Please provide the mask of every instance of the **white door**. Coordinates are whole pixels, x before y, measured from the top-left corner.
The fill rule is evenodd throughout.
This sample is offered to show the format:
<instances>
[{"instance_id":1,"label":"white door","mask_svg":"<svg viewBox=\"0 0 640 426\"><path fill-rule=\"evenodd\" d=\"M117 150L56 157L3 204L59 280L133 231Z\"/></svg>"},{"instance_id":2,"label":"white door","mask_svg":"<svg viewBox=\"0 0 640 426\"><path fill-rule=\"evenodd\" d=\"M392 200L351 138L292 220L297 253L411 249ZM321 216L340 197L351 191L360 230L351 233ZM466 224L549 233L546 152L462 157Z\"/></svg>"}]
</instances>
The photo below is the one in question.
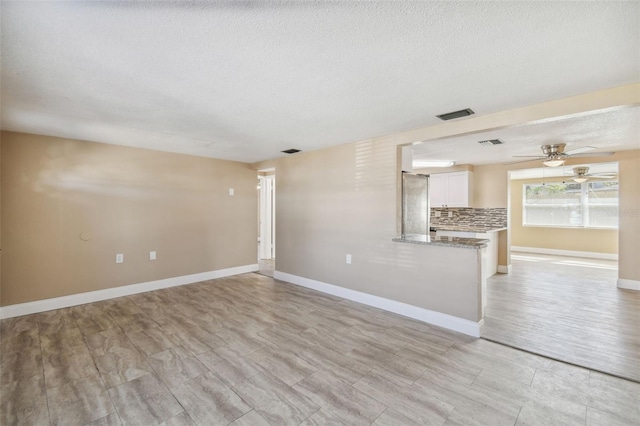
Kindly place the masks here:
<instances>
[{"instance_id":1,"label":"white door","mask_svg":"<svg viewBox=\"0 0 640 426\"><path fill-rule=\"evenodd\" d=\"M260 187L260 247L259 254L261 259L271 259L275 257L275 176L259 176L261 184Z\"/></svg>"}]
</instances>

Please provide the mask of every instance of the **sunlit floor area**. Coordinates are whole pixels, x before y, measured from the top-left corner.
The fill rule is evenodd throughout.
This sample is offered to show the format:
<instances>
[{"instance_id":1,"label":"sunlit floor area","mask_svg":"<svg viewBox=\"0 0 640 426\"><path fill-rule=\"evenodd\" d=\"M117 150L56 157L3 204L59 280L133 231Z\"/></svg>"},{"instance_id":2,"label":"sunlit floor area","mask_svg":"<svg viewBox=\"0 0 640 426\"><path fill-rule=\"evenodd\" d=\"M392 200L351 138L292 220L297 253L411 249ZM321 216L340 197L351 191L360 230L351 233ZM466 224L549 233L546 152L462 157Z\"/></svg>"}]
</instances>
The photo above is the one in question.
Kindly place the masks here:
<instances>
[{"instance_id":1,"label":"sunlit floor area","mask_svg":"<svg viewBox=\"0 0 640 426\"><path fill-rule=\"evenodd\" d=\"M274 277L275 261L275 259L260 259L259 262L259 269L258 273L269 277Z\"/></svg>"},{"instance_id":2,"label":"sunlit floor area","mask_svg":"<svg viewBox=\"0 0 640 426\"><path fill-rule=\"evenodd\" d=\"M512 253L512 274L495 274L487 283L487 302L483 337L488 339L549 357L640 382L640 292L618 289L616 283L618 274L616 261L522 253Z\"/></svg>"}]
</instances>

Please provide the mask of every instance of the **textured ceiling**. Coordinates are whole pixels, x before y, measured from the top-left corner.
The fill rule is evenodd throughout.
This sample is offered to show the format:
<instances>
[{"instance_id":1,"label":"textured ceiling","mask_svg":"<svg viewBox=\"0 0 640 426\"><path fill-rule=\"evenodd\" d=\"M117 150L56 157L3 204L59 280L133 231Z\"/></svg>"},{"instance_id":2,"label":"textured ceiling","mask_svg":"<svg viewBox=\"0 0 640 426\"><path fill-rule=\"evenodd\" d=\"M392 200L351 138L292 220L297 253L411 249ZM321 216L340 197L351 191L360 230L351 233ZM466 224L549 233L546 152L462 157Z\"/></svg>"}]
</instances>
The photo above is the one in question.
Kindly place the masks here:
<instances>
[{"instance_id":1,"label":"textured ceiling","mask_svg":"<svg viewBox=\"0 0 640 426\"><path fill-rule=\"evenodd\" d=\"M527 159L512 157L520 155L532 155L543 156L541 145L566 143L565 152L588 146L595 147L591 153L640 149L640 107L629 107L614 110L587 114L534 124L430 141L413 145L414 160L452 160L459 164L468 164L479 165L497 163L508 163ZM500 139L505 144L485 146L477 142L491 139Z\"/></svg>"},{"instance_id":2,"label":"textured ceiling","mask_svg":"<svg viewBox=\"0 0 640 426\"><path fill-rule=\"evenodd\" d=\"M280 156L279 151L292 147L308 150L399 132L440 122L433 115L467 107L484 114L640 81L640 2L209 2L49 2L1 2L2 94L2 129L82 139L250 162Z\"/></svg>"}]
</instances>

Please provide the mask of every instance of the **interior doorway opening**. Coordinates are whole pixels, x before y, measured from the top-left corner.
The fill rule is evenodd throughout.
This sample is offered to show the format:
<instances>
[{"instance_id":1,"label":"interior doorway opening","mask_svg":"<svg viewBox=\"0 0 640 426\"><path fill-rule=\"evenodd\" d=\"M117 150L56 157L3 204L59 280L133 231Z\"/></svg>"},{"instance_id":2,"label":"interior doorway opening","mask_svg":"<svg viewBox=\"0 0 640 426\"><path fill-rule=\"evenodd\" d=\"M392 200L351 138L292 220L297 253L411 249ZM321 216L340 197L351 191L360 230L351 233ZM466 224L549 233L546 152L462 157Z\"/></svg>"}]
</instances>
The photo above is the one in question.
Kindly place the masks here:
<instances>
[{"instance_id":1,"label":"interior doorway opening","mask_svg":"<svg viewBox=\"0 0 640 426\"><path fill-rule=\"evenodd\" d=\"M619 179L617 162L579 165L590 169L590 175L585 179L571 175L573 167L550 169L523 169L510 172L508 186L509 258L510 272L492 277L487 282L487 303L485 313L483 338L594 370L640 382L640 356L631 349L640 345L640 334L629 319L640 300L640 294L617 288L618 256Z\"/></svg>"},{"instance_id":2,"label":"interior doorway opening","mask_svg":"<svg viewBox=\"0 0 640 426\"><path fill-rule=\"evenodd\" d=\"M276 220L276 189L275 168L259 170L258 175L258 242L257 253L259 268L259 273L268 276L273 277L275 269L276 249L276 234L275 230Z\"/></svg>"}]
</instances>

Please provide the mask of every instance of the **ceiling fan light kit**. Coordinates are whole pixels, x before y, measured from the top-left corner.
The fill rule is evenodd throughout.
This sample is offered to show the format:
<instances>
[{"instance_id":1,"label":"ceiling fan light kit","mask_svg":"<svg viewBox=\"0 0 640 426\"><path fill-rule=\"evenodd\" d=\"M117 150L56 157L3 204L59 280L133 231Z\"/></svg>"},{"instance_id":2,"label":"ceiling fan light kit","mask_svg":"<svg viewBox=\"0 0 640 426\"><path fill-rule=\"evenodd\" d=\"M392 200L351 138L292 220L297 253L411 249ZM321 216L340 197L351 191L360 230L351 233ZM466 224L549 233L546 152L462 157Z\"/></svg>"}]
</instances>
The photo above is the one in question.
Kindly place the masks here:
<instances>
[{"instance_id":1,"label":"ceiling fan light kit","mask_svg":"<svg viewBox=\"0 0 640 426\"><path fill-rule=\"evenodd\" d=\"M563 165L565 161L560 155L553 155L543 162L544 165L550 167L557 167Z\"/></svg>"},{"instance_id":2,"label":"ceiling fan light kit","mask_svg":"<svg viewBox=\"0 0 640 426\"><path fill-rule=\"evenodd\" d=\"M591 174L589 174L589 167L582 166L580 167L576 167L572 168L574 175L571 179L577 183L582 183L588 180L593 179L612 179L616 177L616 173Z\"/></svg>"}]
</instances>

